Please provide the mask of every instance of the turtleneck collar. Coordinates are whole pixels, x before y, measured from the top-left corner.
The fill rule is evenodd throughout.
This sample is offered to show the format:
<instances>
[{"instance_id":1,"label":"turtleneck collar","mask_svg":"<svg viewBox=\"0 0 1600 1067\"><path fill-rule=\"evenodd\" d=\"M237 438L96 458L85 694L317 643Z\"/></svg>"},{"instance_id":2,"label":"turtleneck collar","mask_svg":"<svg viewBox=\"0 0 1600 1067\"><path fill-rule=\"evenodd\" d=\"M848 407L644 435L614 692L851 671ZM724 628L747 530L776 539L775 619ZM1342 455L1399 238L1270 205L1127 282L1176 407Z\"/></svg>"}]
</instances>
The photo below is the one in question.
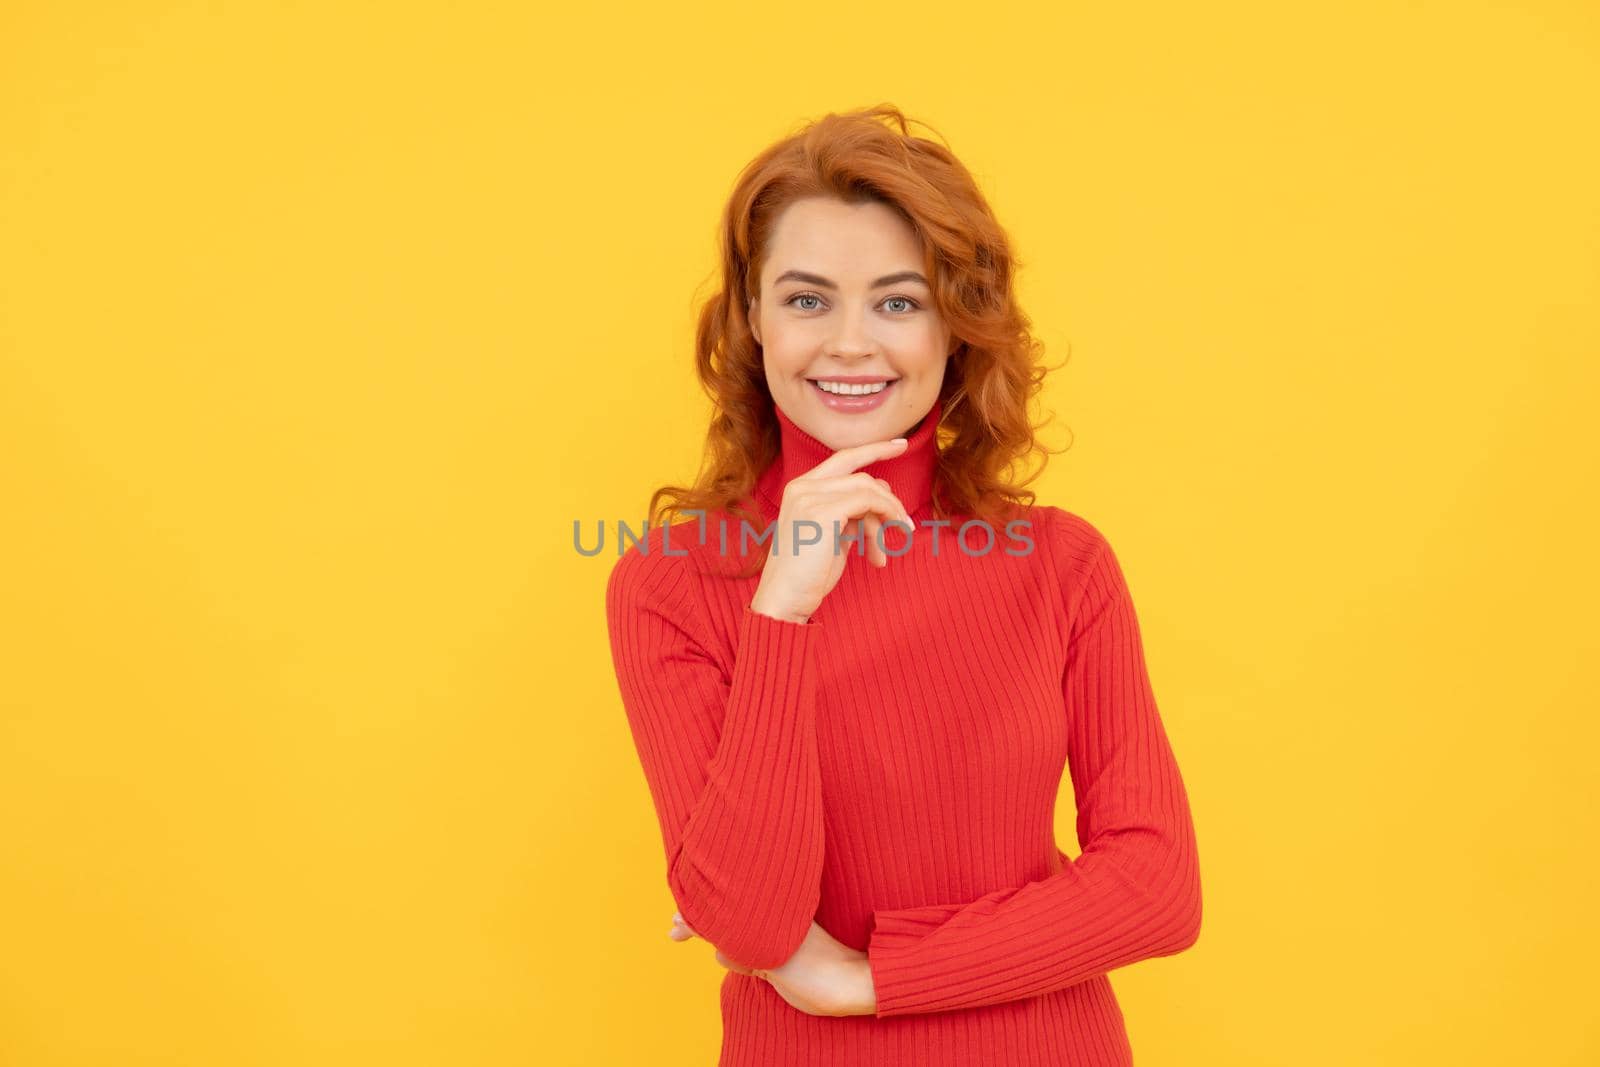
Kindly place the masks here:
<instances>
[{"instance_id":1,"label":"turtleneck collar","mask_svg":"<svg viewBox=\"0 0 1600 1067\"><path fill-rule=\"evenodd\" d=\"M909 437L908 447L899 455L873 462L857 469L874 477L883 478L913 517L930 503L938 457L937 431L942 411L942 397L936 397L933 406ZM757 490L769 515L776 516L784 489L792 479L812 469L836 451L796 425L776 404L774 408L780 427L781 452L758 479Z\"/></svg>"}]
</instances>

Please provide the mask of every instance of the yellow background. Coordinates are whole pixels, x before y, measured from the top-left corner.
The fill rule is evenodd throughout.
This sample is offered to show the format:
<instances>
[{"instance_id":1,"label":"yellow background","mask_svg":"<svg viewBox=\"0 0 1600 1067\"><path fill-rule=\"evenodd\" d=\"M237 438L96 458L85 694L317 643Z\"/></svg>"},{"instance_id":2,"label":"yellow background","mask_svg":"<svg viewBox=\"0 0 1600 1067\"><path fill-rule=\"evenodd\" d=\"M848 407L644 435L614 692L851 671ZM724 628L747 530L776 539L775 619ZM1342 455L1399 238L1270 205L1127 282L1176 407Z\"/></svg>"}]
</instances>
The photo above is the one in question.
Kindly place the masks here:
<instances>
[{"instance_id":1,"label":"yellow background","mask_svg":"<svg viewBox=\"0 0 1600 1067\"><path fill-rule=\"evenodd\" d=\"M639 521L654 486L693 477L707 410L689 371L694 302L711 291L716 219L737 169L769 142L819 114L890 100L939 129L978 176L1022 257L1021 295L1050 351L1050 444L1076 439L1034 488L1107 532L1134 588L1158 698L1191 792L1201 848L1206 918L1194 950L1113 973L1140 1064L1577 1064L1600 1056L1591 974L1596 952L1596 455L1600 17L1591 3L1233 4L712 5L541 10L514 4L9 4L0 20L0 619L0 1062L11 1065L708 1064L716 1059L720 968L705 942L673 943L661 843L611 674L601 598L610 560L573 551L572 520ZM1058 839L1076 854L1064 782Z\"/></svg>"}]
</instances>

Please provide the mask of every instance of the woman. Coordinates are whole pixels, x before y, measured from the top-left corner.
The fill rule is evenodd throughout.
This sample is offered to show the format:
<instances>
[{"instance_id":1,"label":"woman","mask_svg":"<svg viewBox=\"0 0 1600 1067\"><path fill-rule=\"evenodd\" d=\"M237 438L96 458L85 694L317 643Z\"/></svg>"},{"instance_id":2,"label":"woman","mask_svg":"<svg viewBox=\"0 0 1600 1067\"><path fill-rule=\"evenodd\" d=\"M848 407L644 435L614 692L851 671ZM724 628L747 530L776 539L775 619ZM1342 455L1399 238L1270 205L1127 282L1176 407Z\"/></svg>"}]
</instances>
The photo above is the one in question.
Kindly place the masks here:
<instances>
[{"instance_id":1,"label":"woman","mask_svg":"<svg viewBox=\"0 0 1600 1067\"><path fill-rule=\"evenodd\" d=\"M942 145L910 135L901 112L887 105L823 119L761 153L743 173L724 216L724 290L704 307L697 338L699 376L715 401L706 470L694 488L664 487L651 499L652 528L617 560L606 590L609 634L621 695L661 828L679 939L705 938L728 971L721 988L723 1066L798 1064L1130 1064L1131 1049L1107 971L1193 945L1202 919L1197 847L1184 786L1152 694L1130 592L1107 540L1084 518L1034 499L1003 472L1039 447L1026 411L1045 374L1012 290L1014 255L970 174ZM1061 774L1070 765L1082 855L1070 860L1055 844L1052 820Z\"/></svg>"}]
</instances>

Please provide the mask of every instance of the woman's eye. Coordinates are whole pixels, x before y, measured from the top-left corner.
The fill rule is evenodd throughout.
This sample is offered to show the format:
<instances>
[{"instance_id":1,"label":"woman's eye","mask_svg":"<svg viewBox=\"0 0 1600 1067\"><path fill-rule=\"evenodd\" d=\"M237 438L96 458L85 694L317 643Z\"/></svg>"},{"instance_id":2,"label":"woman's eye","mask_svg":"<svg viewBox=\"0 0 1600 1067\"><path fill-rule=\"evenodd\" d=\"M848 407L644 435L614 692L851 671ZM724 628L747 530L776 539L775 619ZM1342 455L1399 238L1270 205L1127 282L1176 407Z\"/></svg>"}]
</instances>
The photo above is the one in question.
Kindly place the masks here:
<instances>
[{"instance_id":1,"label":"woman's eye","mask_svg":"<svg viewBox=\"0 0 1600 1067\"><path fill-rule=\"evenodd\" d=\"M806 301L815 301L820 302L821 298L815 294L803 293L789 298L785 303L795 306L803 310L817 310L817 305L800 303ZM908 312L917 309L919 305L909 298L896 296L884 299L884 305L897 304L904 305L904 308L890 308L895 311Z\"/></svg>"}]
</instances>

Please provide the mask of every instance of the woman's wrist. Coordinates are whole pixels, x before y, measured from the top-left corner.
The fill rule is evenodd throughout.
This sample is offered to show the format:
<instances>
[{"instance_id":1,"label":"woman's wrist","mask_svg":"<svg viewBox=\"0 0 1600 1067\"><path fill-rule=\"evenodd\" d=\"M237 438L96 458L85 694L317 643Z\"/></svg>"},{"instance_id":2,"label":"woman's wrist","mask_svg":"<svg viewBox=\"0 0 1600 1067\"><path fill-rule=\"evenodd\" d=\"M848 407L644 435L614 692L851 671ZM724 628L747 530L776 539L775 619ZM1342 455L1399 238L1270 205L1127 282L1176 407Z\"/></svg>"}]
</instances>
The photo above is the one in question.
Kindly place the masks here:
<instances>
[{"instance_id":1,"label":"woman's wrist","mask_svg":"<svg viewBox=\"0 0 1600 1067\"><path fill-rule=\"evenodd\" d=\"M850 999L851 1015L875 1016L877 1011L877 1002L869 958L863 957L853 963L853 979Z\"/></svg>"},{"instance_id":2,"label":"woman's wrist","mask_svg":"<svg viewBox=\"0 0 1600 1067\"><path fill-rule=\"evenodd\" d=\"M775 606L764 600L759 593L751 600L750 611L783 621L802 625L808 622L810 613L802 613Z\"/></svg>"}]
</instances>

